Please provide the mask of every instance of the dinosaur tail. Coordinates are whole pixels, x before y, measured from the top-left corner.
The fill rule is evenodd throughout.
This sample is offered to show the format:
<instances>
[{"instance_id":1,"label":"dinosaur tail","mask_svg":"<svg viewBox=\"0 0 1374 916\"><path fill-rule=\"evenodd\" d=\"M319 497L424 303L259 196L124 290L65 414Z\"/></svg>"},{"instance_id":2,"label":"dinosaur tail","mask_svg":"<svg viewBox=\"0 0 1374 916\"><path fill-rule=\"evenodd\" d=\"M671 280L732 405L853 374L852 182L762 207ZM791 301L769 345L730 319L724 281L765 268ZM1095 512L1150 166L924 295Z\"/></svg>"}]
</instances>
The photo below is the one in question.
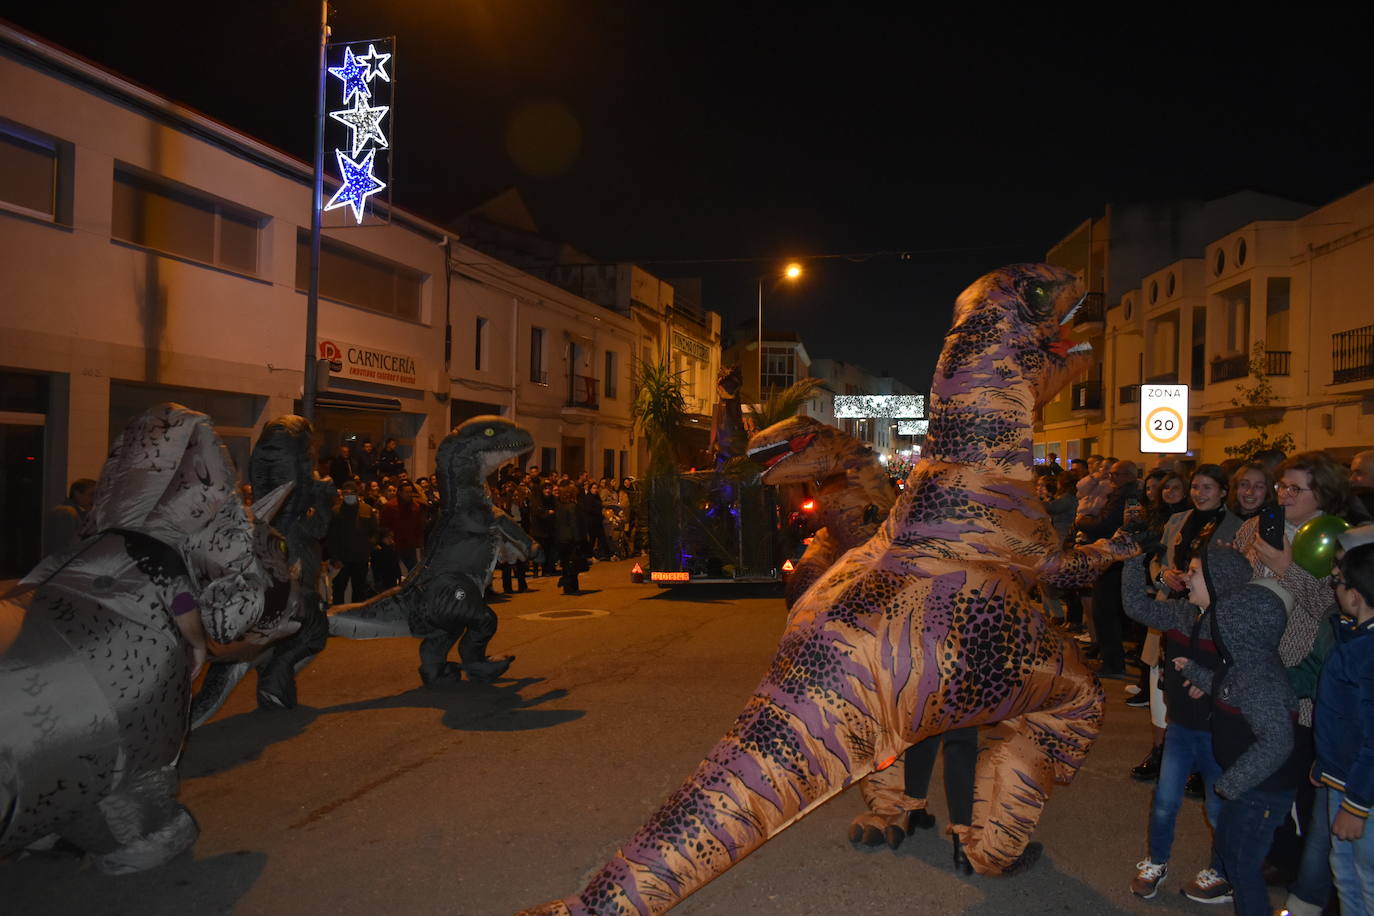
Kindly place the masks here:
<instances>
[{"instance_id":1,"label":"dinosaur tail","mask_svg":"<svg viewBox=\"0 0 1374 916\"><path fill-rule=\"evenodd\" d=\"M409 616L410 601L402 599L402 594L408 585L402 584L358 603L336 605L328 610L329 635L352 639L366 639L411 636Z\"/></svg>"},{"instance_id":2,"label":"dinosaur tail","mask_svg":"<svg viewBox=\"0 0 1374 916\"><path fill-rule=\"evenodd\" d=\"M757 847L873 769L871 755L844 738L847 728L841 717L790 710L787 697L766 682L730 730L686 781L612 859L594 875L580 894L528 910L523 914L598 914L656 914L664 912L744 858Z\"/></svg>"}]
</instances>

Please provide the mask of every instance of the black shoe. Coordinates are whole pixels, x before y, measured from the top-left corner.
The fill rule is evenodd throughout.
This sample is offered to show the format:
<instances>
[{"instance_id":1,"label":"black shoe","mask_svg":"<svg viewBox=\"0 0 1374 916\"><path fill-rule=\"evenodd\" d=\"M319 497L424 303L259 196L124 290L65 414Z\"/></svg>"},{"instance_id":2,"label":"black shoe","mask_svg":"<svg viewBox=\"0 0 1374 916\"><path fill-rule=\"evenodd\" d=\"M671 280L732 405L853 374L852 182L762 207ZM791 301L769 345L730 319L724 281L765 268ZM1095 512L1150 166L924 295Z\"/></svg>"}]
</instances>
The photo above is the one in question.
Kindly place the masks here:
<instances>
[{"instance_id":1,"label":"black shoe","mask_svg":"<svg viewBox=\"0 0 1374 916\"><path fill-rule=\"evenodd\" d=\"M514 660L513 654L499 658L490 658L479 662L463 663L462 668L473 682L488 683L503 675Z\"/></svg>"},{"instance_id":2,"label":"black shoe","mask_svg":"<svg viewBox=\"0 0 1374 916\"><path fill-rule=\"evenodd\" d=\"M952 837L953 841L953 867L956 874L961 874L967 876L974 874L974 870L963 849L959 837L956 835Z\"/></svg>"},{"instance_id":3,"label":"black shoe","mask_svg":"<svg viewBox=\"0 0 1374 916\"><path fill-rule=\"evenodd\" d=\"M1150 705L1150 699L1148 691L1142 689L1140 692L1130 697L1125 701L1125 705L1134 708L1148 708Z\"/></svg>"},{"instance_id":4,"label":"black shoe","mask_svg":"<svg viewBox=\"0 0 1374 916\"><path fill-rule=\"evenodd\" d=\"M1185 786L1185 796L1189 798L1198 799L1203 799L1205 796L1205 784L1199 772L1193 772L1190 776Z\"/></svg>"},{"instance_id":5,"label":"black shoe","mask_svg":"<svg viewBox=\"0 0 1374 916\"><path fill-rule=\"evenodd\" d=\"M1132 779L1146 782L1158 780L1162 755L1162 747L1153 747L1147 756L1141 763L1130 770L1130 775Z\"/></svg>"},{"instance_id":6,"label":"black shoe","mask_svg":"<svg viewBox=\"0 0 1374 916\"><path fill-rule=\"evenodd\" d=\"M423 685L435 687L446 686L459 683L462 678L462 669L456 664L452 662L444 662L434 665L423 665L418 669Z\"/></svg>"}]
</instances>

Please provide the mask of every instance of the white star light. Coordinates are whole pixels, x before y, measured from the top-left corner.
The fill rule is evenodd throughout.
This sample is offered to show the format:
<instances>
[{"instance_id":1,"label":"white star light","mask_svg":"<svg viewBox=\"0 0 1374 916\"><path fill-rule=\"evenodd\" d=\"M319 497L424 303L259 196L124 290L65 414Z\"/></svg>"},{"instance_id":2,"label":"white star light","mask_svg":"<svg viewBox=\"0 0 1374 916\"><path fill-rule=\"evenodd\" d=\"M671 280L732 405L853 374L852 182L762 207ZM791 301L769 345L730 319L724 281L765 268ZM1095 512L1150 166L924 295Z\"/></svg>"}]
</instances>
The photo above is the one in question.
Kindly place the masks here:
<instances>
[{"instance_id":1,"label":"white star light","mask_svg":"<svg viewBox=\"0 0 1374 916\"><path fill-rule=\"evenodd\" d=\"M367 54L356 58L357 62L362 64L366 67L365 80L370 83L375 77L390 83L390 77L384 69L386 62L391 58L392 54L378 54L373 44L369 44Z\"/></svg>"},{"instance_id":2,"label":"white star light","mask_svg":"<svg viewBox=\"0 0 1374 916\"><path fill-rule=\"evenodd\" d=\"M389 107L384 106L370 107L362 97L357 96L352 109L330 112L331 117L350 127L352 154L354 158L374 139L380 148L388 148L387 139L380 125L381 119L389 112Z\"/></svg>"},{"instance_id":3,"label":"white star light","mask_svg":"<svg viewBox=\"0 0 1374 916\"><path fill-rule=\"evenodd\" d=\"M346 206L352 207L356 223L361 223L367 198L385 188L386 184L378 179L373 173L376 150L372 148L361 161L353 161L341 150L335 150L340 173L343 178L343 183L331 200L323 209L327 211Z\"/></svg>"}]
</instances>

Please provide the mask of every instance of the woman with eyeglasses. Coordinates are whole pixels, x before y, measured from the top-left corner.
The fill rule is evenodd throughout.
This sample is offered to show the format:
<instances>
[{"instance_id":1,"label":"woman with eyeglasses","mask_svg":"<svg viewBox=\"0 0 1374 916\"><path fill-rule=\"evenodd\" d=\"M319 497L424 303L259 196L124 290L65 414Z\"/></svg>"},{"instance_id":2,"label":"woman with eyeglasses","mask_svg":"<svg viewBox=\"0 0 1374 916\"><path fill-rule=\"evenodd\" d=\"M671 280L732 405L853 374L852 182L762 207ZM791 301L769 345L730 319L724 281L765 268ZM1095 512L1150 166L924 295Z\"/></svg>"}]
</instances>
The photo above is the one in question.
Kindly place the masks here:
<instances>
[{"instance_id":1,"label":"woman with eyeglasses","mask_svg":"<svg viewBox=\"0 0 1374 916\"><path fill-rule=\"evenodd\" d=\"M1289 669L1299 665L1312 651L1321 623L1333 601L1329 575L1317 578L1293 560L1292 541L1301 526L1323 514L1340 514L1349 502L1349 484L1346 469L1319 450L1295 454L1280 465L1276 499L1284 514L1283 546L1276 549L1258 536L1259 518L1250 518L1238 531L1233 545L1250 560L1256 577L1274 580L1292 599L1286 629L1279 646L1280 658ZM1270 855L1271 864L1290 874L1296 870L1303 842L1296 828L1309 822L1314 800L1313 787L1304 779L1297 794L1298 823L1284 822ZM1313 698L1299 690L1297 743L1294 752L1305 771L1311 764L1315 752L1312 731Z\"/></svg>"}]
</instances>

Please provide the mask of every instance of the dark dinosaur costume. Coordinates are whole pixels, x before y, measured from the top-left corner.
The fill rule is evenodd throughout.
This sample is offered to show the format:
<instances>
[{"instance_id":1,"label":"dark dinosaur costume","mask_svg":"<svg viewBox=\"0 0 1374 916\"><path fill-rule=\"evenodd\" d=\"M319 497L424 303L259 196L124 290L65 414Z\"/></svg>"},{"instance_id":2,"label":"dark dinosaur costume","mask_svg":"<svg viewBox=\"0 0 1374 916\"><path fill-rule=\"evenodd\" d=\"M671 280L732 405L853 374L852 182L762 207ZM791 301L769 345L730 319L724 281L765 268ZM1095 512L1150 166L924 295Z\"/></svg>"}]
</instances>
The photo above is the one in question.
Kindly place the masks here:
<instances>
[{"instance_id":1,"label":"dark dinosaur costume","mask_svg":"<svg viewBox=\"0 0 1374 916\"><path fill-rule=\"evenodd\" d=\"M299 592L292 583L284 540L265 523L292 491L289 485L262 495L257 520L241 506L232 462L205 415L168 403L135 418L117 441L103 469L80 544L45 558L0 605L0 857L54 833L85 849L101 872L125 873L162 864L193 844L199 831L189 813L176 802L176 765L187 730L194 651L185 633L202 628L208 639L231 644L255 630L272 631L295 612Z\"/></svg>"},{"instance_id":2,"label":"dark dinosaur costume","mask_svg":"<svg viewBox=\"0 0 1374 916\"><path fill-rule=\"evenodd\" d=\"M358 639L414 635L422 638L420 675L425 684L456 682L464 671L475 680L490 680L502 675L514 658L487 659L486 647L497 629L497 618L485 601L485 591L496 563L496 538L501 537L530 549L529 537L509 518L496 519L484 482L502 463L531 450L535 442L528 432L499 416L481 416L469 419L442 440L436 458L441 513L428 537L420 566L403 584L362 603L336 606L329 612L329 634ZM461 665L446 661L454 642L458 642Z\"/></svg>"},{"instance_id":3,"label":"dark dinosaur costume","mask_svg":"<svg viewBox=\"0 0 1374 916\"><path fill-rule=\"evenodd\" d=\"M1071 554L1062 551L1032 487L1032 413L1087 363L1087 346L1073 348L1062 331L1082 293L1074 275L1046 265L1017 265L982 277L960 296L935 379L926 451L888 519L872 539L844 555L794 606L772 666L735 724L686 782L578 894L537 908L531 913L657 913L665 911L833 795L891 762L910 744L957 727L994 723L979 761L973 827L955 827L970 861L985 872L999 872L1019 862L1054 783L1072 779L1099 730L1105 696L1074 650L1047 625L1034 583L1052 573L1059 581L1092 577L1094 568L1138 551L1128 535Z\"/></svg>"},{"instance_id":4,"label":"dark dinosaur costume","mask_svg":"<svg viewBox=\"0 0 1374 916\"><path fill-rule=\"evenodd\" d=\"M260 708L293 708L296 703L295 675L322 651L328 638L328 626L317 586L322 560L321 541L328 527L337 488L332 483L314 476L313 426L305 418L287 414L266 424L250 457L249 476L254 494L266 494L285 484L293 484L288 501L275 519L275 526L284 536L302 596L296 614L276 632L253 632L237 647L220 647L192 701L191 727L196 729L215 714L250 669L258 669L258 703Z\"/></svg>"},{"instance_id":5,"label":"dark dinosaur costume","mask_svg":"<svg viewBox=\"0 0 1374 916\"><path fill-rule=\"evenodd\" d=\"M764 484L810 483L817 486L816 510L821 526L785 585L785 598L788 608L845 552L873 537L896 501L895 492L882 465L867 445L835 428L805 416L796 416L775 424L749 438L748 456L767 467L761 479Z\"/></svg>"},{"instance_id":6,"label":"dark dinosaur costume","mask_svg":"<svg viewBox=\"0 0 1374 916\"><path fill-rule=\"evenodd\" d=\"M738 365L720 367L716 385L718 400L713 410L712 427L712 450L717 468L721 468L732 459L745 453L747 435L744 423L740 395L743 383L741 370Z\"/></svg>"}]
</instances>

